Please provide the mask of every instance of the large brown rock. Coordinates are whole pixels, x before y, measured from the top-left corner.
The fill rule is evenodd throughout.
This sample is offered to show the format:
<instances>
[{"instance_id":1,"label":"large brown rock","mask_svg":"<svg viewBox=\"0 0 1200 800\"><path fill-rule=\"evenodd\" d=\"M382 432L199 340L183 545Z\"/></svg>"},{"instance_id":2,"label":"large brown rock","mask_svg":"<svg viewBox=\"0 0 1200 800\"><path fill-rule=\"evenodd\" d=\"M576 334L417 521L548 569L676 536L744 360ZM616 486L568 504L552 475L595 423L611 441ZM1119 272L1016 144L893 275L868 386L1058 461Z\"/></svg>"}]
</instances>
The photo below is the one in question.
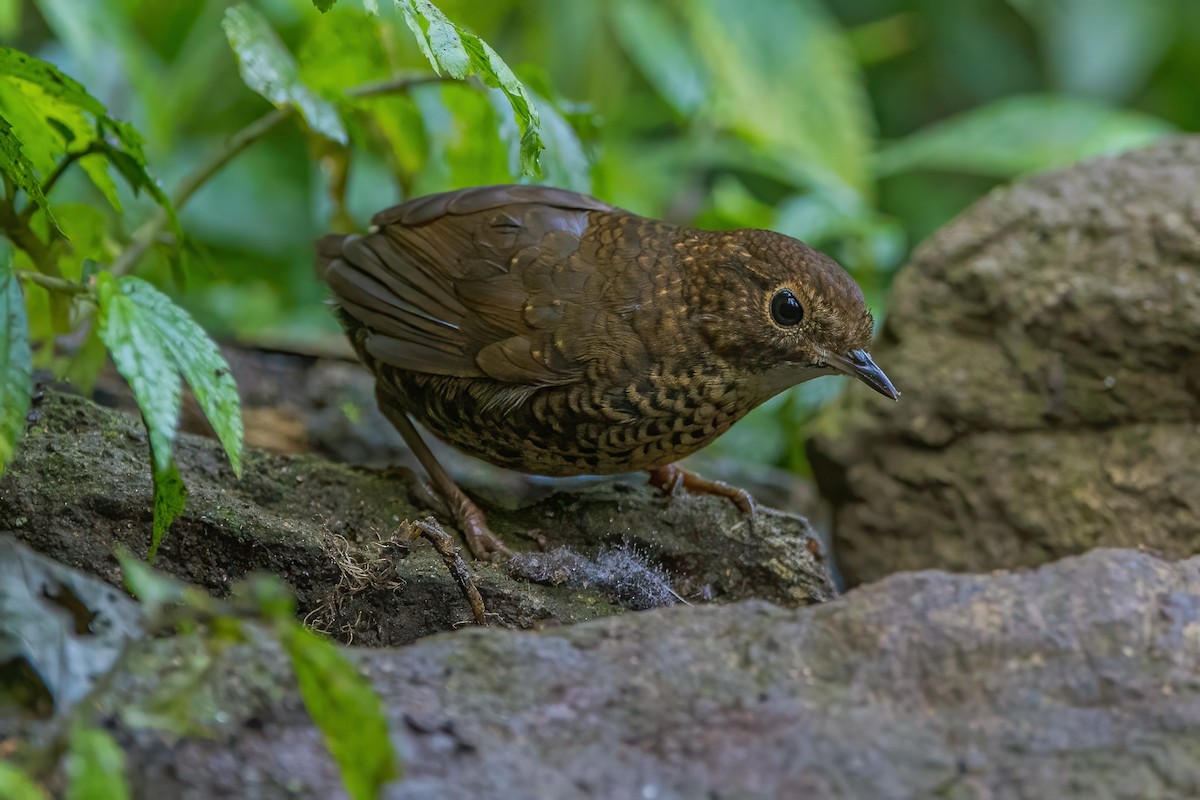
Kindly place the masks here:
<instances>
[{"instance_id":1,"label":"large brown rock","mask_svg":"<svg viewBox=\"0 0 1200 800\"><path fill-rule=\"evenodd\" d=\"M1180 557L1200 548L1200 191L1200 138L1192 137L1034 177L994 192L923 244L899 275L875 357L905 394L899 403L883 409L858 394L830 418L810 446L822 490L836 505L835 539L839 563L850 582L868 581L894 571L930 567L969 571L1035 564L1100 545L1144 546Z\"/></svg>"},{"instance_id":2,"label":"large brown rock","mask_svg":"<svg viewBox=\"0 0 1200 800\"><path fill-rule=\"evenodd\" d=\"M1127 550L1101 550L1023 573L967 576L932 571L894 576L819 606L788 610L757 601L659 609L533 633L495 629L465 629L400 648L349 651L384 699L392 740L405 774L382 795L391 800L649 798L978 798L1180 799L1200 796L1200 558L1178 563ZM192 634L132 642L113 676L91 698L90 712L123 746L136 798L341 798L338 774L298 695L287 660L269 635L249 635L244 643L207 648ZM8 735L40 742L45 726L18 724Z\"/></svg>"}]
</instances>

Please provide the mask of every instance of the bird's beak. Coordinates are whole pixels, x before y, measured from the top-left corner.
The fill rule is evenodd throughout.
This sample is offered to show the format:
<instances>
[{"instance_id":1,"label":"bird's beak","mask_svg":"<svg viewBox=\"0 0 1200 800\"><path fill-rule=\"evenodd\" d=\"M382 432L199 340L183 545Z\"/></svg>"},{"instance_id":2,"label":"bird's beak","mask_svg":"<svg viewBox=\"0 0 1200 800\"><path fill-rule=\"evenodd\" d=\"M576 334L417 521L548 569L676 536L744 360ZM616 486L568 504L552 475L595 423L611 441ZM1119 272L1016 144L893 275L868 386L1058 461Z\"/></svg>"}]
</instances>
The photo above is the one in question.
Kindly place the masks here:
<instances>
[{"instance_id":1,"label":"bird's beak","mask_svg":"<svg viewBox=\"0 0 1200 800\"><path fill-rule=\"evenodd\" d=\"M894 400L898 399L900 392L896 390L886 375L873 361L870 355L865 350L859 349L843 354L830 353L826 358L827 363L836 370L859 380L881 394Z\"/></svg>"}]
</instances>

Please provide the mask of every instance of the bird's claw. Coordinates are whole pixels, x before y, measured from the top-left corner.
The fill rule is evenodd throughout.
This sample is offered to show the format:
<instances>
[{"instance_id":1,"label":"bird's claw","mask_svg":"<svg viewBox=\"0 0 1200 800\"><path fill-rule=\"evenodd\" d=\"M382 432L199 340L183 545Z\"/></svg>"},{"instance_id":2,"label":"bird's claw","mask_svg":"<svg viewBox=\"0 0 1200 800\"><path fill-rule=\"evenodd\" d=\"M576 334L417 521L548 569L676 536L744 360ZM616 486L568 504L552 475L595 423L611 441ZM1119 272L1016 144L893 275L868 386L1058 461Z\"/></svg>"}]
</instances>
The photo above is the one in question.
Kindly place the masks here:
<instances>
[{"instance_id":1,"label":"bird's claw","mask_svg":"<svg viewBox=\"0 0 1200 800\"><path fill-rule=\"evenodd\" d=\"M468 501L455 504L454 513L455 521L474 559L489 562L506 561L512 554L511 550L491 531L479 509Z\"/></svg>"},{"instance_id":2,"label":"bird's claw","mask_svg":"<svg viewBox=\"0 0 1200 800\"><path fill-rule=\"evenodd\" d=\"M751 494L746 490L721 481L707 480L674 464L669 464L649 471L649 482L671 497L682 488L692 494L708 494L727 498L743 513L753 517L757 509L756 504Z\"/></svg>"}]
</instances>

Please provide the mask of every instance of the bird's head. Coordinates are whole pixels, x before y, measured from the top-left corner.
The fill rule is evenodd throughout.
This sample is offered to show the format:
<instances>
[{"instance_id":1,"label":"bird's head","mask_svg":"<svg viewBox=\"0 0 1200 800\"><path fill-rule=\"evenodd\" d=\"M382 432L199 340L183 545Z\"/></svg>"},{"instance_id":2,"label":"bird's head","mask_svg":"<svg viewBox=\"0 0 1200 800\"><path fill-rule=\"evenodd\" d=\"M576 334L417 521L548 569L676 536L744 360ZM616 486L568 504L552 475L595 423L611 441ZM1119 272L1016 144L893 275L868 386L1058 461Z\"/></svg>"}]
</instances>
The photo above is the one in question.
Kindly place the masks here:
<instances>
[{"instance_id":1,"label":"bird's head","mask_svg":"<svg viewBox=\"0 0 1200 800\"><path fill-rule=\"evenodd\" d=\"M740 230L716 234L710 233L697 246L687 278L689 305L714 350L744 373L747 380L757 384L763 400L791 386L820 375L842 373L853 377L893 400L900 394L867 352L874 326L860 287L843 268L826 255L793 238L764 230Z\"/></svg>"}]
</instances>

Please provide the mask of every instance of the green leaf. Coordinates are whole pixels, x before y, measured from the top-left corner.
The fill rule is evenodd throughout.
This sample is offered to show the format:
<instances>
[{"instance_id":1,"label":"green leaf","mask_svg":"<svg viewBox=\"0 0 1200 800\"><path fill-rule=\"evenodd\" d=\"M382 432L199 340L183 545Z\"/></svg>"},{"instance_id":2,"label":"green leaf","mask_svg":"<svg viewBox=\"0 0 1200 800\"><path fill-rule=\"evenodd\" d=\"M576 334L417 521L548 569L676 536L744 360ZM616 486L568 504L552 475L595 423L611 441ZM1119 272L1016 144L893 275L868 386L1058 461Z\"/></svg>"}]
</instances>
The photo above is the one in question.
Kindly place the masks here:
<instances>
[{"instance_id":1,"label":"green leaf","mask_svg":"<svg viewBox=\"0 0 1200 800\"><path fill-rule=\"evenodd\" d=\"M540 108L541 130L549 146L543 153L540 160L543 168L543 180L545 184L587 194L591 192L590 161L575 130L563 115L549 102L537 95L530 93ZM500 136L510 146L510 170L514 175L521 172L520 154L521 138L518 128L510 115L504 114L505 96L497 90L489 90L489 95L500 119Z\"/></svg>"},{"instance_id":2,"label":"green leaf","mask_svg":"<svg viewBox=\"0 0 1200 800\"><path fill-rule=\"evenodd\" d=\"M461 83L422 86L412 91L412 98L420 112L428 145L428 154L421 172L417 175L413 190L418 194L442 190L447 186L477 185L512 182L514 175L510 170L507 150L500 138L480 133L498 130L497 112L487 96Z\"/></svg>"},{"instance_id":3,"label":"green leaf","mask_svg":"<svg viewBox=\"0 0 1200 800\"><path fill-rule=\"evenodd\" d=\"M161 470L173 463L171 451L179 421L181 396L181 381L174 361L164 345L151 315L123 291L111 274L103 272L97 276L96 285L99 305L98 326L99 334L110 354L117 369L129 384L146 424L154 462Z\"/></svg>"},{"instance_id":4,"label":"green leaf","mask_svg":"<svg viewBox=\"0 0 1200 800\"><path fill-rule=\"evenodd\" d=\"M109 161L102 155L96 154L82 157L78 163L107 201L119 214L123 214L123 208L117 192L116 184L109 171ZM169 213L173 213L173 208Z\"/></svg>"},{"instance_id":5,"label":"green leaf","mask_svg":"<svg viewBox=\"0 0 1200 800\"><path fill-rule=\"evenodd\" d=\"M172 462L164 470L155 462L153 469L154 500L152 537L147 556L147 563L154 564L158 548L173 521L184 511L187 499L187 491L176 465Z\"/></svg>"},{"instance_id":6,"label":"green leaf","mask_svg":"<svg viewBox=\"0 0 1200 800\"><path fill-rule=\"evenodd\" d=\"M32 357L29 338L29 329L24 299L19 280L12 270L12 249L7 239L0 238L0 475L4 472L15 456L20 442L24 435L32 388Z\"/></svg>"},{"instance_id":7,"label":"green leaf","mask_svg":"<svg viewBox=\"0 0 1200 800\"><path fill-rule=\"evenodd\" d=\"M235 470L240 474L243 433L240 404L228 364L215 344L195 321L166 295L139 278L128 276L116 281L107 272L96 276L100 303L99 332L118 369L130 384L150 430L152 451L161 472L171 465L170 448L178 422L180 395L179 372L187 380L199 404L212 425Z\"/></svg>"},{"instance_id":8,"label":"green leaf","mask_svg":"<svg viewBox=\"0 0 1200 800\"><path fill-rule=\"evenodd\" d=\"M11 37L16 34L20 26L22 6L22 0L0 0L0 37Z\"/></svg>"},{"instance_id":9,"label":"green leaf","mask_svg":"<svg viewBox=\"0 0 1200 800\"><path fill-rule=\"evenodd\" d=\"M64 248L58 262L63 277L73 281L87 282L88 277L84 273L88 260L95 262L107 262L113 257L108 234L109 215L97 204L73 203L55 203L52 208L61 229L68 240L69 248Z\"/></svg>"},{"instance_id":10,"label":"green leaf","mask_svg":"<svg viewBox=\"0 0 1200 800\"><path fill-rule=\"evenodd\" d=\"M1175 40L1177 31L1172 27L1178 13L1169 2L1155 0L1009 0L1031 23L1037 34L1053 89L1067 95L1111 102L1117 104L1127 101L1145 88L1146 82Z\"/></svg>"},{"instance_id":11,"label":"green leaf","mask_svg":"<svg viewBox=\"0 0 1200 800\"><path fill-rule=\"evenodd\" d=\"M119 281L122 290L158 334L165 349L191 387L194 396L212 426L224 448L236 473L240 476L244 431L237 388L227 361L207 333L181 308L166 295L141 279L130 276Z\"/></svg>"},{"instance_id":12,"label":"green leaf","mask_svg":"<svg viewBox=\"0 0 1200 800\"><path fill-rule=\"evenodd\" d=\"M25 150L33 167L44 175L52 169L56 160L70 151L77 153L98 144L103 152L82 158L80 166L115 209L122 210L106 160L116 166L136 193L143 189L166 211L176 234L182 236L175 213L163 190L148 172L140 136L130 124L112 119L100 102L87 93L83 86L47 63L7 48L0 48L0 60L12 68L7 72L0 66L0 108ZM27 186L17 181L35 203L44 206L39 183L35 194Z\"/></svg>"},{"instance_id":13,"label":"green leaf","mask_svg":"<svg viewBox=\"0 0 1200 800\"><path fill-rule=\"evenodd\" d=\"M1027 95L1006 98L936 123L879 149L875 162L876 174L884 176L915 169L941 169L1003 178L1065 165L1086 157L1117 152L1145 145L1175 130L1166 122L1140 113L1113 109L1093 102L1054 95Z\"/></svg>"},{"instance_id":14,"label":"green leaf","mask_svg":"<svg viewBox=\"0 0 1200 800\"><path fill-rule=\"evenodd\" d=\"M32 57L12 48L0 47L0 75L10 78L17 78L35 84L52 96L82 109L98 117L105 116L106 110L103 105L88 93L82 85L47 62Z\"/></svg>"},{"instance_id":15,"label":"green leaf","mask_svg":"<svg viewBox=\"0 0 1200 800\"><path fill-rule=\"evenodd\" d=\"M33 166L28 157L24 153L21 141L13 131L8 121L0 116L0 171L10 179L17 188L25 192L31 201L49 214L47 203Z\"/></svg>"},{"instance_id":16,"label":"green leaf","mask_svg":"<svg viewBox=\"0 0 1200 800\"><path fill-rule=\"evenodd\" d=\"M429 0L394 0L403 12L408 26L416 38L419 47L436 71L460 80L476 74L487 86L501 90L508 101L520 132L520 160L522 172L530 177L542 178L539 155L544 148L540 133L540 118L529 94L507 65L486 42L452 22Z\"/></svg>"},{"instance_id":17,"label":"green leaf","mask_svg":"<svg viewBox=\"0 0 1200 800\"><path fill-rule=\"evenodd\" d=\"M99 127L105 143L105 152L109 160L123 176L135 193L144 189L166 213L176 236L182 239L182 231L174 207L159 184L149 173L141 136L133 126L129 123L105 117L100 120Z\"/></svg>"},{"instance_id":18,"label":"green leaf","mask_svg":"<svg viewBox=\"0 0 1200 800\"><path fill-rule=\"evenodd\" d=\"M284 46L261 13L245 3L227 9L222 25L228 40L237 57L241 76L247 86L278 107L294 106L313 131L342 144L348 144L348 136L336 109L300 81L298 65L292 55Z\"/></svg>"},{"instance_id":19,"label":"green leaf","mask_svg":"<svg viewBox=\"0 0 1200 800\"><path fill-rule=\"evenodd\" d=\"M84 342L75 353L62 376L85 396L90 397L97 378L105 363L106 351L104 343L100 337L97 324L93 323Z\"/></svg>"},{"instance_id":20,"label":"green leaf","mask_svg":"<svg viewBox=\"0 0 1200 800\"><path fill-rule=\"evenodd\" d=\"M50 122L51 118L60 123L64 115L59 113L60 107L37 86L21 81L0 79L0 116L10 125L33 169L40 175L46 175L54 166L58 157L66 151L63 133ZM64 106L60 108L73 112L80 119L87 119L78 108Z\"/></svg>"},{"instance_id":21,"label":"green leaf","mask_svg":"<svg viewBox=\"0 0 1200 800\"><path fill-rule=\"evenodd\" d=\"M67 800L126 800L129 796L129 788L125 776L125 763L124 754L111 736L102 730L78 724L72 728L66 765L68 782L66 794Z\"/></svg>"},{"instance_id":22,"label":"green leaf","mask_svg":"<svg viewBox=\"0 0 1200 800\"><path fill-rule=\"evenodd\" d=\"M122 546L118 546L116 556L121 567L126 589L137 598L147 615L156 615L166 606L186 604L196 599L200 594L175 577L155 569L139 559ZM214 608L219 601L206 595L209 599L201 604L207 609Z\"/></svg>"},{"instance_id":23,"label":"green leaf","mask_svg":"<svg viewBox=\"0 0 1200 800\"><path fill-rule=\"evenodd\" d=\"M697 40L706 43L700 51L711 77L711 100L703 113L713 121L773 155L784 171L781 176L798 185L817 184L827 191L869 195L872 187L867 163L873 135L873 121L863 78L844 34L816 0L791 0L785 3L745 2L741 0L695 0L680 5Z\"/></svg>"},{"instance_id":24,"label":"green leaf","mask_svg":"<svg viewBox=\"0 0 1200 800\"><path fill-rule=\"evenodd\" d=\"M388 781L399 776L382 703L370 685L330 641L321 638L294 622L287 622L280 631L281 642L288 653L308 712L324 736L327 747L339 766L346 791L352 800L372 800L380 796L380 790Z\"/></svg>"},{"instance_id":25,"label":"green leaf","mask_svg":"<svg viewBox=\"0 0 1200 800\"><path fill-rule=\"evenodd\" d=\"M30 666L60 713L86 696L98 678L110 670L130 638L140 635L137 609L113 587L34 552L10 537L0 537L0 665L21 661ZM6 679L6 699L12 686Z\"/></svg>"},{"instance_id":26,"label":"green leaf","mask_svg":"<svg viewBox=\"0 0 1200 800\"><path fill-rule=\"evenodd\" d=\"M313 0L313 4L316 9L322 13L329 11L335 4L337 0Z\"/></svg>"},{"instance_id":27,"label":"green leaf","mask_svg":"<svg viewBox=\"0 0 1200 800\"><path fill-rule=\"evenodd\" d=\"M47 800L48 795L16 766L6 762L0 762L0 798L7 800Z\"/></svg>"},{"instance_id":28,"label":"green leaf","mask_svg":"<svg viewBox=\"0 0 1200 800\"><path fill-rule=\"evenodd\" d=\"M389 59L381 38L381 26L378 20L364 13L347 8L341 8L314 25L298 51L299 79L311 89L326 96L341 99L344 89L388 77Z\"/></svg>"},{"instance_id":29,"label":"green leaf","mask_svg":"<svg viewBox=\"0 0 1200 800\"><path fill-rule=\"evenodd\" d=\"M608 5L617 37L633 62L637 65L646 79L681 116L689 117L700 109L708 93L708 82L702 62L679 20L673 19L666 7L657 0L618 0Z\"/></svg>"}]
</instances>

